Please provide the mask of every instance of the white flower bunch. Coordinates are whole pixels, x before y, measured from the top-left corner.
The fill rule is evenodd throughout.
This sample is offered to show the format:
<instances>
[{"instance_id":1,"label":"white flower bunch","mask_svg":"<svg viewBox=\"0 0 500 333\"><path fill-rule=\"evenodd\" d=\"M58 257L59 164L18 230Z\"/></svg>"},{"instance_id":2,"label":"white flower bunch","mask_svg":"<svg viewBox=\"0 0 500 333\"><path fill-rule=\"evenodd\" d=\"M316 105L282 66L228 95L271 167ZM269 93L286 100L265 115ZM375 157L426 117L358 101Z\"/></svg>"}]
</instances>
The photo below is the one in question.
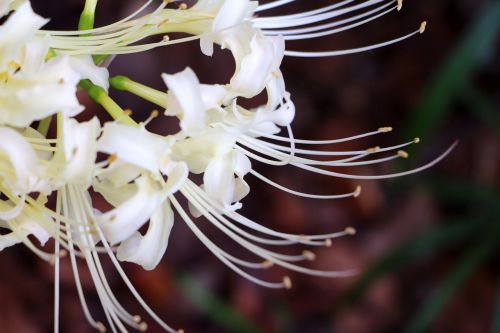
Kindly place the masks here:
<instances>
[{"instance_id":1,"label":"white flower bunch","mask_svg":"<svg viewBox=\"0 0 500 333\"><path fill-rule=\"evenodd\" d=\"M55 315L54 332L58 332L59 260L69 255L83 311L91 326L103 333L107 327L94 319L88 308L79 278L77 258L85 260L107 319L107 326L114 332L127 332L128 328L145 331L148 325L139 317L131 314L119 304L106 279L100 259L102 255L108 256L138 302L166 332L177 332L161 320L146 304L124 273L119 262L132 262L150 271L156 267L165 253L176 215L212 253L232 270L257 284L271 288L291 288L291 279L285 276L281 281L264 281L249 273L253 269L266 269L275 265L306 274L329 277L351 276L355 271L325 271L306 268L300 262L314 260L314 253L308 250L295 255L281 253L275 249L296 244L307 246L329 246L334 238L355 234L354 228L318 235L296 235L273 230L237 213L251 189L245 179L250 175L290 194L308 198L325 199L356 197L361 194L361 186L346 194L322 195L305 193L284 187L252 168L254 162L277 166L290 165L303 170L328 176L356 179L381 179L411 174L433 166L448 154L453 147L427 165L400 174L365 176L334 172L328 168L380 163L409 156L403 149L419 139L391 147L378 147L357 151L326 151L315 147L349 141L391 131L389 127L343 139L316 141L295 139L291 126L296 111L280 69L283 56L320 57L361 52L390 44L423 32L425 22L412 34L386 42L356 49L324 52L287 50L286 40L318 38L351 29L401 8L402 1L385 0L343 1L306 12L279 16L264 16L267 10L285 6L294 0L278 0L259 5L255 0L199 0L192 8L176 1L162 1L148 14L143 13L157 2L150 0L129 16L105 27L93 28L97 0L86 0L78 31L58 31L40 30L48 21L34 13L28 1L0 0L0 57L0 250L21 243L55 267ZM110 77L106 67L115 56L199 39L202 54L211 56L216 45L228 50L234 56L235 72L227 85L210 85L201 83L192 69L162 76L166 87L160 91L123 76ZM107 94L108 89L127 91L157 105L166 116L178 119L180 131L165 136L150 132L146 126L161 113L155 110L146 122L138 123ZM257 258L250 261L234 256L204 234L195 222L200 216ZM83 123L75 118L84 108L77 98L77 90L84 91L113 117L113 121L103 122L96 117ZM249 109L238 104L242 98L249 99L264 93L268 97L265 104ZM112 208L105 212L94 208L90 190L101 194ZM172 40L167 35L175 31L192 35ZM55 250L47 252L44 246L50 238L54 240ZM158 42L142 43L143 38L160 35ZM182 196L189 203L188 208L180 204Z\"/></svg>"}]
</instances>

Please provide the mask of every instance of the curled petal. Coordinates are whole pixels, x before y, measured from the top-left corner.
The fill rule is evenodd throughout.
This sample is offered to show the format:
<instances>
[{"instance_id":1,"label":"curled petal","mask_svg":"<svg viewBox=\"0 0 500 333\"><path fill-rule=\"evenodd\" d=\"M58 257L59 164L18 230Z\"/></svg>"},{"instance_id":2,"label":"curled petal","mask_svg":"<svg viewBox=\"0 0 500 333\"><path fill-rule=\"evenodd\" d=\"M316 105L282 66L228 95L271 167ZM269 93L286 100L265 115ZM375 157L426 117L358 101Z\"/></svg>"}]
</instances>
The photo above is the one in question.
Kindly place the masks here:
<instances>
[{"instance_id":1,"label":"curled petal","mask_svg":"<svg viewBox=\"0 0 500 333\"><path fill-rule=\"evenodd\" d=\"M165 197L163 192L150 177L142 176L134 182L137 184L137 191L132 197L125 201L119 206L99 216L98 220L102 227L104 234L111 244L116 244L129 238L145 224L160 205L164 201Z\"/></svg>"},{"instance_id":2,"label":"curled petal","mask_svg":"<svg viewBox=\"0 0 500 333\"><path fill-rule=\"evenodd\" d=\"M138 231L133 236L121 243L118 249L117 256L119 260L131 262L141 265L145 270L152 270L157 266L167 249L169 237L174 223L174 214L168 201L158 207L151 217L148 230L143 237Z\"/></svg>"},{"instance_id":3,"label":"curled petal","mask_svg":"<svg viewBox=\"0 0 500 333\"><path fill-rule=\"evenodd\" d=\"M4 235L0 235L0 251L2 251L6 248L18 244L22 242L15 234L16 233L12 232L11 233Z\"/></svg>"},{"instance_id":4,"label":"curled petal","mask_svg":"<svg viewBox=\"0 0 500 333\"><path fill-rule=\"evenodd\" d=\"M18 203L13 206L9 203L6 202L2 200L0 200L0 219L3 220L11 220L15 218L20 215L23 209L25 204L24 195L20 198Z\"/></svg>"},{"instance_id":5,"label":"curled petal","mask_svg":"<svg viewBox=\"0 0 500 333\"><path fill-rule=\"evenodd\" d=\"M12 190L14 194L36 192L41 192L46 193L51 191L47 188L47 184L43 181L43 170L37 161L37 156L33 149L19 133L9 128L4 127L0 127L0 155L4 155L0 163L2 167L0 173L0 178L2 178L4 186Z\"/></svg>"},{"instance_id":6,"label":"curled petal","mask_svg":"<svg viewBox=\"0 0 500 333\"><path fill-rule=\"evenodd\" d=\"M202 97L202 94L199 81L195 73L188 67L183 71L173 75L166 74L162 74L162 77L169 89L168 96L168 107L165 114L172 116L179 116L181 120L180 125L182 130L189 133L204 128L205 124L206 111Z\"/></svg>"},{"instance_id":7,"label":"curled petal","mask_svg":"<svg viewBox=\"0 0 500 333\"><path fill-rule=\"evenodd\" d=\"M98 119L94 117L91 121L80 123L73 119L68 118L64 120L63 131L64 134L63 145L66 162L64 173L64 178L68 181L83 185L90 184L94 169L94 165L97 155L97 144L96 139L99 133L100 125Z\"/></svg>"}]
</instances>

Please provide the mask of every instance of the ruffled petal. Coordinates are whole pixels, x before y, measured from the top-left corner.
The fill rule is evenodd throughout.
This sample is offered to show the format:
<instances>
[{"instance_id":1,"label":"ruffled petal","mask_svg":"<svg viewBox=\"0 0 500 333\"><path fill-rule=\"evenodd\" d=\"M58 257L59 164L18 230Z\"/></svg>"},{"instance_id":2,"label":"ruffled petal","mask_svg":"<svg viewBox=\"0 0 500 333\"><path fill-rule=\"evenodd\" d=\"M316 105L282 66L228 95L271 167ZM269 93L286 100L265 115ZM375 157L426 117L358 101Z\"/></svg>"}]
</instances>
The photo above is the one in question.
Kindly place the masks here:
<instances>
[{"instance_id":1,"label":"ruffled petal","mask_svg":"<svg viewBox=\"0 0 500 333\"><path fill-rule=\"evenodd\" d=\"M142 176L134 182L137 184L137 192L130 198L117 207L103 214L97 218L107 239L109 240L111 244L116 244L129 238L145 224L160 205L165 199L164 193L152 179L146 176Z\"/></svg>"},{"instance_id":2,"label":"ruffled petal","mask_svg":"<svg viewBox=\"0 0 500 333\"><path fill-rule=\"evenodd\" d=\"M158 208L151 217L148 229L144 237L137 231L133 236L121 243L118 249L117 256L119 260L131 262L141 265L145 270L153 270L158 264L166 251L170 234L174 223L174 214L168 201Z\"/></svg>"}]
</instances>

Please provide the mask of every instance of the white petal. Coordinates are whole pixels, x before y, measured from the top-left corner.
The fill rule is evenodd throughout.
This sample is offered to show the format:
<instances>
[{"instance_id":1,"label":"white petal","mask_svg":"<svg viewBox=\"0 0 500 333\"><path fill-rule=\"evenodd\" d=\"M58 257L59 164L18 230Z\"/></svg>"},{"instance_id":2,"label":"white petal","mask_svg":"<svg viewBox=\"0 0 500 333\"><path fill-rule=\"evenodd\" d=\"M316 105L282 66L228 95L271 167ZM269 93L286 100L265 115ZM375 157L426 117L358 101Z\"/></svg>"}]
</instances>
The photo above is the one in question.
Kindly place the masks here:
<instances>
[{"instance_id":1,"label":"white petal","mask_svg":"<svg viewBox=\"0 0 500 333\"><path fill-rule=\"evenodd\" d=\"M214 157L225 155L233 149L237 135L226 131L221 128L209 128L197 136L176 142L172 148L172 158L177 161L183 161L187 163L191 172L199 174L203 172Z\"/></svg>"},{"instance_id":2,"label":"white petal","mask_svg":"<svg viewBox=\"0 0 500 333\"><path fill-rule=\"evenodd\" d=\"M146 131L142 128L136 128L111 122L107 122L103 129L103 133L98 142L98 150L108 154L116 154L119 159L131 164L150 171L154 173L158 173L161 165L170 150L170 143L162 137Z\"/></svg>"},{"instance_id":3,"label":"white petal","mask_svg":"<svg viewBox=\"0 0 500 333\"><path fill-rule=\"evenodd\" d=\"M250 43L250 51L245 57L241 59L241 64L238 66L237 71L231 80L230 85L232 91L244 97L249 98L256 96L264 89L270 79L273 72L279 68L283 55L276 52L281 49L274 44L280 43L280 39L268 37L256 32ZM237 63L240 60L236 59Z\"/></svg>"},{"instance_id":4,"label":"white petal","mask_svg":"<svg viewBox=\"0 0 500 333\"><path fill-rule=\"evenodd\" d=\"M204 183L203 184L206 192L208 196L227 207L231 205L233 201L235 186L235 180L233 168L233 162L229 153L228 155L213 159L208 165L203 178Z\"/></svg>"},{"instance_id":5,"label":"white petal","mask_svg":"<svg viewBox=\"0 0 500 333\"><path fill-rule=\"evenodd\" d=\"M167 181L165 186L163 190L165 195L166 196L170 195L176 192L180 189L187 179L189 174L189 170L187 164L183 162L179 162L169 161L166 165L161 168L162 174L167 176Z\"/></svg>"},{"instance_id":6,"label":"white petal","mask_svg":"<svg viewBox=\"0 0 500 333\"><path fill-rule=\"evenodd\" d=\"M0 251L2 251L6 248L21 243L21 240L14 234L16 233L11 232L11 233L4 235L0 235Z\"/></svg>"},{"instance_id":7,"label":"white petal","mask_svg":"<svg viewBox=\"0 0 500 333\"><path fill-rule=\"evenodd\" d=\"M133 236L121 243L118 249L117 256L119 260L131 262L141 265L145 270L152 270L157 266L167 249L169 237L174 223L174 214L168 201L159 207L154 213L151 218L147 232L144 236L137 232Z\"/></svg>"},{"instance_id":8,"label":"white petal","mask_svg":"<svg viewBox=\"0 0 500 333\"><path fill-rule=\"evenodd\" d=\"M135 195L128 200L124 202L119 206L105 213L98 217L98 221L102 226L104 234L111 244L116 244L129 238L145 224L163 201L165 197L163 193L154 181L148 177L143 176L135 181L138 187Z\"/></svg>"},{"instance_id":9,"label":"white petal","mask_svg":"<svg viewBox=\"0 0 500 333\"><path fill-rule=\"evenodd\" d=\"M43 181L43 169L37 162L37 157L32 148L19 133L9 128L4 127L0 127L0 156L3 156L0 160L0 166L2 166L0 173L0 177L3 181L3 185L13 191L15 195L39 191L47 193L48 189Z\"/></svg>"},{"instance_id":10,"label":"white petal","mask_svg":"<svg viewBox=\"0 0 500 333\"><path fill-rule=\"evenodd\" d=\"M97 137L99 133L100 125L98 120L95 116L91 121L80 123L71 118L65 118L63 125L63 145L66 161L64 172L64 178L69 182L76 184L85 185L89 184L93 175L95 162L97 155Z\"/></svg>"},{"instance_id":11,"label":"white petal","mask_svg":"<svg viewBox=\"0 0 500 333\"><path fill-rule=\"evenodd\" d=\"M17 9L0 27L0 68L3 68L9 61L14 60L20 55L21 49L28 41L32 40L34 34L49 21L34 13L29 2L26 2Z\"/></svg>"},{"instance_id":12,"label":"white petal","mask_svg":"<svg viewBox=\"0 0 500 333\"><path fill-rule=\"evenodd\" d=\"M188 133L199 130L205 127L205 122L206 110L202 98L202 94L199 81L194 72L188 67L183 71L173 75L162 74L162 77L169 89L168 94L168 107L165 114L172 116L179 116L181 120L180 125L182 130Z\"/></svg>"},{"instance_id":13,"label":"white petal","mask_svg":"<svg viewBox=\"0 0 500 333\"><path fill-rule=\"evenodd\" d=\"M43 247L50 238L50 234L42 227L38 221L31 217L26 214L22 214L16 219L16 223L12 225L16 225L16 228L26 235L33 235L40 243Z\"/></svg>"},{"instance_id":14,"label":"white petal","mask_svg":"<svg viewBox=\"0 0 500 333\"><path fill-rule=\"evenodd\" d=\"M109 73L106 68L100 67L94 64L93 58L89 55L83 55L79 56L70 56L70 65L73 70L80 74L82 79L88 79L97 85L103 88L107 91L109 87Z\"/></svg>"},{"instance_id":15,"label":"white petal","mask_svg":"<svg viewBox=\"0 0 500 333\"><path fill-rule=\"evenodd\" d=\"M25 204L24 194L20 199L19 197L19 202L15 205L13 205L2 200L0 200L0 219L3 220L11 220L15 218L20 215L25 205Z\"/></svg>"},{"instance_id":16,"label":"white petal","mask_svg":"<svg viewBox=\"0 0 500 333\"><path fill-rule=\"evenodd\" d=\"M63 56L59 56L50 60L37 70L29 71L22 69L10 77L0 91L0 105L2 105L2 111L0 114L0 124L6 124L18 127L26 127L34 121L53 115L58 112L62 112L67 116L74 116L83 110L76 97L76 87L80 79L79 74L75 72L70 68L67 57ZM32 58L31 63L36 62Z\"/></svg>"}]
</instances>

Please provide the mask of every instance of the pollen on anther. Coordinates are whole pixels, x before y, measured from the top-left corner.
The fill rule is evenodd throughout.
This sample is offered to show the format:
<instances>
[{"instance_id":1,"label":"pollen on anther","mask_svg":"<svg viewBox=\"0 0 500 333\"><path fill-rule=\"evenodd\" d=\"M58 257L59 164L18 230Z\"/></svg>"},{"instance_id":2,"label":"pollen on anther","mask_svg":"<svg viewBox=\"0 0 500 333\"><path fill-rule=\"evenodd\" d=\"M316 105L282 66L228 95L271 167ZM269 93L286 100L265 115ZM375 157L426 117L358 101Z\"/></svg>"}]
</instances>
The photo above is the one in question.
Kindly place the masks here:
<instances>
[{"instance_id":1,"label":"pollen on anther","mask_svg":"<svg viewBox=\"0 0 500 333\"><path fill-rule=\"evenodd\" d=\"M118 158L117 154L113 154L111 155L107 158L107 162L110 164L114 163Z\"/></svg>"},{"instance_id":2,"label":"pollen on anther","mask_svg":"<svg viewBox=\"0 0 500 333\"><path fill-rule=\"evenodd\" d=\"M290 290L292 287L292 282L290 278L291 277L285 276L283 279L283 284L285 289Z\"/></svg>"},{"instance_id":3,"label":"pollen on anther","mask_svg":"<svg viewBox=\"0 0 500 333\"><path fill-rule=\"evenodd\" d=\"M423 34L424 33L426 29L427 23L426 21L423 21L420 26L419 30L420 34Z\"/></svg>"},{"instance_id":4,"label":"pollen on anther","mask_svg":"<svg viewBox=\"0 0 500 333\"><path fill-rule=\"evenodd\" d=\"M394 129L391 127L382 127L378 129L378 132L383 133L387 133L392 131Z\"/></svg>"},{"instance_id":5,"label":"pollen on anther","mask_svg":"<svg viewBox=\"0 0 500 333\"><path fill-rule=\"evenodd\" d=\"M144 332L148 330L148 326L147 323L143 322L141 322L138 327L139 331Z\"/></svg>"},{"instance_id":6,"label":"pollen on anther","mask_svg":"<svg viewBox=\"0 0 500 333\"><path fill-rule=\"evenodd\" d=\"M403 4L403 0L397 0L397 9L399 12L402 8Z\"/></svg>"},{"instance_id":7,"label":"pollen on anther","mask_svg":"<svg viewBox=\"0 0 500 333\"><path fill-rule=\"evenodd\" d=\"M302 256L306 259L310 261L314 261L316 258L316 254L310 251L306 250L305 249L302 253Z\"/></svg>"},{"instance_id":8,"label":"pollen on anther","mask_svg":"<svg viewBox=\"0 0 500 333\"><path fill-rule=\"evenodd\" d=\"M362 187L361 186L357 186L353 194L353 198L354 197L356 198L360 196L362 191Z\"/></svg>"},{"instance_id":9,"label":"pollen on anther","mask_svg":"<svg viewBox=\"0 0 500 333\"><path fill-rule=\"evenodd\" d=\"M266 269L270 268L275 264L272 261L268 260L265 261L261 264L264 269Z\"/></svg>"},{"instance_id":10,"label":"pollen on anther","mask_svg":"<svg viewBox=\"0 0 500 333\"><path fill-rule=\"evenodd\" d=\"M379 146L375 146L377 147L374 147L367 149L367 152L372 154L375 153L379 152L381 148Z\"/></svg>"},{"instance_id":11,"label":"pollen on anther","mask_svg":"<svg viewBox=\"0 0 500 333\"><path fill-rule=\"evenodd\" d=\"M130 117L133 113L134 112L130 109L126 109L125 111L124 109L124 113L125 115Z\"/></svg>"},{"instance_id":12,"label":"pollen on anther","mask_svg":"<svg viewBox=\"0 0 500 333\"><path fill-rule=\"evenodd\" d=\"M326 239L325 242L325 246L327 247L331 247L332 245L332 240L330 239Z\"/></svg>"},{"instance_id":13,"label":"pollen on anther","mask_svg":"<svg viewBox=\"0 0 500 333\"><path fill-rule=\"evenodd\" d=\"M96 325L96 329L101 333L105 333L106 331L106 329L105 325L101 322L97 322Z\"/></svg>"},{"instance_id":14,"label":"pollen on anther","mask_svg":"<svg viewBox=\"0 0 500 333\"><path fill-rule=\"evenodd\" d=\"M352 227L349 227L345 228L344 232L348 235L355 235L356 233L356 229Z\"/></svg>"},{"instance_id":15,"label":"pollen on anther","mask_svg":"<svg viewBox=\"0 0 500 333\"><path fill-rule=\"evenodd\" d=\"M164 35L162 38L163 41L166 42L170 41L170 39L169 35Z\"/></svg>"},{"instance_id":16,"label":"pollen on anther","mask_svg":"<svg viewBox=\"0 0 500 333\"><path fill-rule=\"evenodd\" d=\"M179 9L184 10L188 8L187 4L186 3L182 3L179 5Z\"/></svg>"},{"instance_id":17,"label":"pollen on anther","mask_svg":"<svg viewBox=\"0 0 500 333\"><path fill-rule=\"evenodd\" d=\"M418 137L414 139L413 142L416 144L420 143L420 137L419 139Z\"/></svg>"},{"instance_id":18,"label":"pollen on anther","mask_svg":"<svg viewBox=\"0 0 500 333\"><path fill-rule=\"evenodd\" d=\"M406 158L405 159L409 157L409 154L405 151L401 150L400 149L397 153L398 156L402 158Z\"/></svg>"}]
</instances>

